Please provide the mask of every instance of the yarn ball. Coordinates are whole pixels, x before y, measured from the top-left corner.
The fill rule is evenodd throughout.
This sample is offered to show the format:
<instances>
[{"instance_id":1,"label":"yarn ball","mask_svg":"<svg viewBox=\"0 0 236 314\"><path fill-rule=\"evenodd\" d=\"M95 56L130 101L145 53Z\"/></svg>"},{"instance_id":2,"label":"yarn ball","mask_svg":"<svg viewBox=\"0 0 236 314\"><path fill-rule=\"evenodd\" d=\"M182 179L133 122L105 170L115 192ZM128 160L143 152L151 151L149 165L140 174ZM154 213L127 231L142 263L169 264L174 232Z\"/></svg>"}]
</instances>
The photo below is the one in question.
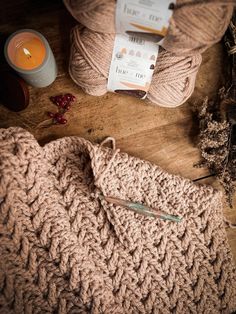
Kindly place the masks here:
<instances>
[{"instance_id":1,"label":"yarn ball","mask_svg":"<svg viewBox=\"0 0 236 314\"><path fill-rule=\"evenodd\" d=\"M92 31L86 28L82 28L77 26L72 30L71 37L71 52L69 68L69 72L73 80L87 93L91 95L98 96L104 95L107 91L107 86L109 71L112 55L115 36L112 34L105 34ZM186 101L191 95L194 89L196 77L202 59L200 54L196 54L192 56L185 57L181 56L177 56L162 49L159 53L150 88L146 98L154 104L166 107L175 107L180 105Z\"/></svg>"},{"instance_id":2,"label":"yarn ball","mask_svg":"<svg viewBox=\"0 0 236 314\"><path fill-rule=\"evenodd\" d=\"M236 1L230 0L199 1L193 0L177 0L175 8L170 23L167 34L162 45L166 50L177 54L186 55L198 53L201 53L221 39L227 28L232 16L233 8L233 3ZM115 14L116 0L105 0L64 0L65 5L72 15L76 19L83 25L92 30L98 32L115 34Z\"/></svg>"}]
</instances>

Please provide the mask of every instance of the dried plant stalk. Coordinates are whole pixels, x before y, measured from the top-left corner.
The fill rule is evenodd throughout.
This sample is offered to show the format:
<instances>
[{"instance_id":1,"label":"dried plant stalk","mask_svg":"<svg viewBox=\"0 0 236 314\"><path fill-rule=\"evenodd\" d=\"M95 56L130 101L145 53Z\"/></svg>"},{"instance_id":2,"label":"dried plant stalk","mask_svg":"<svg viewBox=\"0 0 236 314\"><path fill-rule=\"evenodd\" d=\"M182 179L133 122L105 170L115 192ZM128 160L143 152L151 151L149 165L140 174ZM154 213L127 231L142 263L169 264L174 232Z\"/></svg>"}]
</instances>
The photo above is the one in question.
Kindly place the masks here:
<instances>
[{"instance_id":1,"label":"dried plant stalk","mask_svg":"<svg viewBox=\"0 0 236 314\"><path fill-rule=\"evenodd\" d=\"M206 98L198 113L200 126L199 143L199 147L201 151L202 160L197 166L205 166L209 169L210 173L216 175L225 191L228 203L232 208L232 200L236 184L236 15L234 15L227 32L225 36L225 43L231 64L231 76L228 85L228 89L222 88L219 92L217 99L213 102L211 102Z\"/></svg>"},{"instance_id":2,"label":"dried plant stalk","mask_svg":"<svg viewBox=\"0 0 236 314\"><path fill-rule=\"evenodd\" d=\"M216 175L220 182L224 188L230 206L232 206L232 196L234 192L234 187L236 179L232 177L229 168L231 165L231 161L229 157L230 129L230 123L225 120L218 120L220 105L222 101L222 93L218 98L216 102L211 102L207 99L204 100L203 104L198 113L200 125L199 143L199 147L201 152L202 160L197 166L200 167L207 167L212 175Z\"/></svg>"}]
</instances>

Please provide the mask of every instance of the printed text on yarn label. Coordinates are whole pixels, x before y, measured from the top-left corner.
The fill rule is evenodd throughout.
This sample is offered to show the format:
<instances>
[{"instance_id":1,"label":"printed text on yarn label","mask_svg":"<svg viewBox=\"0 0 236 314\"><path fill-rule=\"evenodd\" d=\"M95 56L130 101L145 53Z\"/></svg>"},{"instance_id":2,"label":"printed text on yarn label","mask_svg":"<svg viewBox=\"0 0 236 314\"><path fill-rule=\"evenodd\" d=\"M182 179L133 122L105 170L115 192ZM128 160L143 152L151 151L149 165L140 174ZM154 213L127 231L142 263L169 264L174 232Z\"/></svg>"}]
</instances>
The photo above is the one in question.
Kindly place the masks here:
<instances>
[{"instance_id":1,"label":"printed text on yarn label","mask_svg":"<svg viewBox=\"0 0 236 314\"><path fill-rule=\"evenodd\" d=\"M158 45L151 41L146 40L143 38L136 35L125 35L120 34L116 35L113 52L108 81L108 90L118 93L128 94L140 98L145 98L150 86L158 52Z\"/></svg>"},{"instance_id":2,"label":"printed text on yarn label","mask_svg":"<svg viewBox=\"0 0 236 314\"><path fill-rule=\"evenodd\" d=\"M155 39L157 43L166 35L170 19L173 12L173 7L176 1L168 0L117 0L116 15L116 33L128 33L133 32L147 34L155 34Z\"/></svg>"}]
</instances>

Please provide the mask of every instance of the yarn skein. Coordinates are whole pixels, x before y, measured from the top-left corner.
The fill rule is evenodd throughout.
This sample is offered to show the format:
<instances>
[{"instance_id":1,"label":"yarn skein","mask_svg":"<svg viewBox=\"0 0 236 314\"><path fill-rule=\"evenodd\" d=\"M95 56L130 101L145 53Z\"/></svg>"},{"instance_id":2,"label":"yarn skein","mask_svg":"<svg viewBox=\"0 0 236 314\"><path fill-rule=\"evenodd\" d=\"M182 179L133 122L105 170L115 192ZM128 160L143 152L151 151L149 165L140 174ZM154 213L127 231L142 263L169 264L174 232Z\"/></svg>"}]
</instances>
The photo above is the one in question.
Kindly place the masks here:
<instances>
[{"instance_id":1,"label":"yarn skein","mask_svg":"<svg viewBox=\"0 0 236 314\"><path fill-rule=\"evenodd\" d=\"M162 45L167 51L180 55L192 55L196 53L201 53L221 39L227 28L232 16L234 0L208 0L204 1L188 0L178 0L171 19L167 34ZM98 32L114 34L115 32L115 13L116 1L112 0L108 1L104 0L64 0L65 5L75 19L77 19L81 24L94 31Z\"/></svg>"},{"instance_id":2,"label":"yarn skein","mask_svg":"<svg viewBox=\"0 0 236 314\"><path fill-rule=\"evenodd\" d=\"M71 31L71 51L69 68L69 72L73 80L87 93L91 95L98 96L104 95L107 91L107 84L114 43L115 35L111 34L104 34L92 31L86 28L82 28L77 26ZM166 51L162 50L159 54L155 68L150 88L146 98L156 105L167 107L175 107L180 105L186 101L191 95L194 89L196 77L202 59L200 54L196 54L192 56L184 57L175 55Z\"/></svg>"}]
</instances>

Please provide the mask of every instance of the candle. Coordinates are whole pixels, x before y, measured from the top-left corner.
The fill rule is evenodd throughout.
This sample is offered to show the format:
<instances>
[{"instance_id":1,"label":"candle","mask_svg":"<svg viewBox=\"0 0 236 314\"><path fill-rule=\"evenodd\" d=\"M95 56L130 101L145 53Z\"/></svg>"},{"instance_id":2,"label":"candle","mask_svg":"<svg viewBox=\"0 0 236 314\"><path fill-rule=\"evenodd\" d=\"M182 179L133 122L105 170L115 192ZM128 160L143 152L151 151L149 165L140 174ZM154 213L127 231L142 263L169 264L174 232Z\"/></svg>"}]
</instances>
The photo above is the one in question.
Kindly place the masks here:
<instances>
[{"instance_id":1,"label":"candle","mask_svg":"<svg viewBox=\"0 0 236 314\"><path fill-rule=\"evenodd\" d=\"M30 38L26 41L21 43L17 46L16 45L16 49L13 49L13 61L16 66L27 70L33 69L41 65L46 55L46 51L45 47L42 42L37 38Z\"/></svg>"},{"instance_id":2,"label":"candle","mask_svg":"<svg viewBox=\"0 0 236 314\"><path fill-rule=\"evenodd\" d=\"M43 35L36 31L29 29L21 30L14 33L8 38L6 42L4 51L6 59L9 65L29 84L35 87L44 87L50 85L55 79L57 75L57 68L54 56L50 47L47 41Z\"/></svg>"}]
</instances>

